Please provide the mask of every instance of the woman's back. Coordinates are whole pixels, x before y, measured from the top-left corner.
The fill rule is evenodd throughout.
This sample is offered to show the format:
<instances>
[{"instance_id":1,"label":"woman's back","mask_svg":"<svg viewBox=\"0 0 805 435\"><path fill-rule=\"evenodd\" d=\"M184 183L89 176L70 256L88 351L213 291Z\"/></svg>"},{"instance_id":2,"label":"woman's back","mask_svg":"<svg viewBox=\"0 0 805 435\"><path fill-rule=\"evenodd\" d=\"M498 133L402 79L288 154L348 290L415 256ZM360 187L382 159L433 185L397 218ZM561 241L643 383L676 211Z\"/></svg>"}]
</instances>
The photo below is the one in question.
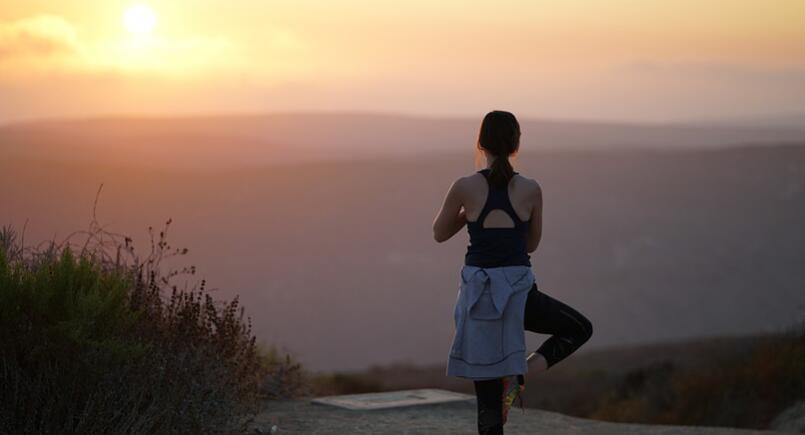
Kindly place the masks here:
<instances>
[{"instance_id":1,"label":"woman's back","mask_svg":"<svg viewBox=\"0 0 805 435\"><path fill-rule=\"evenodd\" d=\"M477 220L482 212L490 187L484 172L488 173L489 169L484 169L462 179L464 196L464 203L465 215L468 222ZM529 221L534 204L533 197L534 189L538 187L536 181L525 177L516 172L509 182L507 189L508 196L516 214L522 221ZM484 227L513 227L512 221L499 213L490 213Z\"/></svg>"},{"instance_id":2,"label":"woman's back","mask_svg":"<svg viewBox=\"0 0 805 435\"><path fill-rule=\"evenodd\" d=\"M530 258L528 254L528 234L534 205L535 189L539 189L536 182L521 176L515 172L506 186L493 186L489 179L490 169L485 169L463 179L464 206L470 240L465 258L465 264L481 267L495 267L521 265L530 266Z\"/></svg>"}]
</instances>

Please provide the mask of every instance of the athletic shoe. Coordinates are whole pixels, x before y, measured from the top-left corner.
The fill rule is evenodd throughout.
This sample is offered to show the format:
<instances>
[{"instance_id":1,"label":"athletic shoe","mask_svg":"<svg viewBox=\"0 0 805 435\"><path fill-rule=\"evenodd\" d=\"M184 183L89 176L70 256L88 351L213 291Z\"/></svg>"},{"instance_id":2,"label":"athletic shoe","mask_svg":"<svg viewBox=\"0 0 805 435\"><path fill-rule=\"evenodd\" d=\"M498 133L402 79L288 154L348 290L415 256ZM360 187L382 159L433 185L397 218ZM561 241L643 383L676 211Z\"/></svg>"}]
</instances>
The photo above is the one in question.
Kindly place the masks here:
<instances>
[{"instance_id":1,"label":"athletic shoe","mask_svg":"<svg viewBox=\"0 0 805 435\"><path fill-rule=\"evenodd\" d=\"M524 414L524 409L522 399L522 393L525 388L523 375L511 375L503 378L502 407L502 421L504 425L507 420L509 410L516 399L519 399L521 409Z\"/></svg>"}]
</instances>

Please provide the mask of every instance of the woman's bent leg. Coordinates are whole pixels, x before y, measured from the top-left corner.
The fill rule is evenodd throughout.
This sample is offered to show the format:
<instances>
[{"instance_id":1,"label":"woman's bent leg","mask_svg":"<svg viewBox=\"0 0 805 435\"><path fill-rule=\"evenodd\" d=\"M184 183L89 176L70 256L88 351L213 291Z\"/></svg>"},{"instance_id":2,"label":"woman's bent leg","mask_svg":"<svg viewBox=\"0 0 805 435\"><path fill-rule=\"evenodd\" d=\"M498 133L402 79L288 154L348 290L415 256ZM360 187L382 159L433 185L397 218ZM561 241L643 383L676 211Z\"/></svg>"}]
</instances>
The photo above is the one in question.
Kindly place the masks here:
<instances>
[{"instance_id":1,"label":"woman's bent leg","mask_svg":"<svg viewBox=\"0 0 805 435\"><path fill-rule=\"evenodd\" d=\"M576 310L564 303L538 290L535 282L528 295L526 303L524 322L525 330L543 334L553 335L543 343L536 352L542 355L547 363L548 369L574 352L592 336L593 329L590 321L583 315Z\"/></svg>"},{"instance_id":2,"label":"woman's bent leg","mask_svg":"<svg viewBox=\"0 0 805 435\"><path fill-rule=\"evenodd\" d=\"M503 384L501 378L486 380L474 381L477 401L477 409L478 421L477 419L478 433L481 435L503 435L502 406L502 394Z\"/></svg>"}]
</instances>

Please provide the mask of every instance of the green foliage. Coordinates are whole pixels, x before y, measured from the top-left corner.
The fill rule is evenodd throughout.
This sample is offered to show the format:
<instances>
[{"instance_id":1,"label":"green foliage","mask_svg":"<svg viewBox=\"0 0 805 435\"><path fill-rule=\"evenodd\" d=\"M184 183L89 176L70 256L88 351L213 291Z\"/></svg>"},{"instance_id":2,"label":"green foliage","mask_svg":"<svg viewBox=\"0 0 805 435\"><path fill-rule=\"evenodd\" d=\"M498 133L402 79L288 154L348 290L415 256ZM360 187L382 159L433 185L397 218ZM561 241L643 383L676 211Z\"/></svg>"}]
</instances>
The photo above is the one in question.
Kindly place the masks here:
<instances>
[{"instance_id":1,"label":"green foliage","mask_svg":"<svg viewBox=\"0 0 805 435\"><path fill-rule=\"evenodd\" d=\"M140 260L127 236L122 242L95 224L82 248L52 242L42 250L21 246L12 227L4 227L0 232L0 387L0 434L141 434L232 433L242 430L262 399L291 397L303 389L304 379L300 364L273 354L266 355L256 346L250 323L236 297L228 302L215 301L205 290L205 281L189 289L180 289L170 283L173 275L196 272L194 267L160 274L160 260L171 256L185 254L188 250L172 250L165 240L169 219L156 244L152 233L151 254Z\"/></svg>"},{"instance_id":2,"label":"green foliage","mask_svg":"<svg viewBox=\"0 0 805 435\"><path fill-rule=\"evenodd\" d=\"M129 284L124 277L114 271L104 272L88 257L75 258L68 246L57 259L40 263L36 270L9 263L4 252L0 252L0 318L4 327L0 333L6 355L17 355L19 364L30 366L46 360L50 363L70 361L75 358L101 358L105 361L92 361L105 364L117 364L140 357L147 349L146 344L125 336L137 320L136 313L129 310L125 302Z\"/></svg>"}]
</instances>

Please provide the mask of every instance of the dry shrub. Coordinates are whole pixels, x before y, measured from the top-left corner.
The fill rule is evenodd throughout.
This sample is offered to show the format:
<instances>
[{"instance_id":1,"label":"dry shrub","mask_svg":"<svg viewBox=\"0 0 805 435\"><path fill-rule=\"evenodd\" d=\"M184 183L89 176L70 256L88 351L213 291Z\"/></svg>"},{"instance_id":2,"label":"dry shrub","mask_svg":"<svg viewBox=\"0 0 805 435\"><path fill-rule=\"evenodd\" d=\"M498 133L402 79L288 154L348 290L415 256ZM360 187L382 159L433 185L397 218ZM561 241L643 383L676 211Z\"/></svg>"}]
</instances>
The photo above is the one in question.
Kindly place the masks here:
<instances>
[{"instance_id":1,"label":"dry shrub","mask_svg":"<svg viewBox=\"0 0 805 435\"><path fill-rule=\"evenodd\" d=\"M608 421L734 427L766 429L776 415L805 396L805 329L797 326L758 337L738 358L731 355L717 358L702 366L675 369L669 364L656 365L632 371L622 378L619 386L601 400L596 410L589 417Z\"/></svg>"}]
</instances>

